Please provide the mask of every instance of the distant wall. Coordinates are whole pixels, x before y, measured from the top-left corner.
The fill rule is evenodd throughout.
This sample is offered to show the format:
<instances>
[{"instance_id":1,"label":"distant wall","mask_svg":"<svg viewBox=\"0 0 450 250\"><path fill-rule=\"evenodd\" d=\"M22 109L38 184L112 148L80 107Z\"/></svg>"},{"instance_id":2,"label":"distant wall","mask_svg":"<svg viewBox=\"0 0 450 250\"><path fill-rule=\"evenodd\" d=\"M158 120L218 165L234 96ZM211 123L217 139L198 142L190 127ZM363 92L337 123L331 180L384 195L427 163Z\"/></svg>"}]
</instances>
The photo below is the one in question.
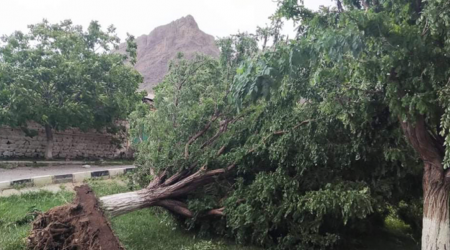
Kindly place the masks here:
<instances>
[{"instance_id":1,"label":"distant wall","mask_svg":"<svg viewBox=\"0 0 450 250\"><path fill-rule=\"evenodd\" d=\"M107 159L132 158L133 156L130 146L125 133L118 135L113 135L105 133L100 133L95 131L83 132L77 129L68 129L64 131L54 131L54 139L53 154L54 158L65 159L100 159ZM29 124L28 128L33 129L38 131L38 135L32 138L27 136L21 129L7 127L7 126L0 127L0 159L17 158L43 158L45 153L46 137L44 129L35 124Z\"/></svg>"}]
</instances>

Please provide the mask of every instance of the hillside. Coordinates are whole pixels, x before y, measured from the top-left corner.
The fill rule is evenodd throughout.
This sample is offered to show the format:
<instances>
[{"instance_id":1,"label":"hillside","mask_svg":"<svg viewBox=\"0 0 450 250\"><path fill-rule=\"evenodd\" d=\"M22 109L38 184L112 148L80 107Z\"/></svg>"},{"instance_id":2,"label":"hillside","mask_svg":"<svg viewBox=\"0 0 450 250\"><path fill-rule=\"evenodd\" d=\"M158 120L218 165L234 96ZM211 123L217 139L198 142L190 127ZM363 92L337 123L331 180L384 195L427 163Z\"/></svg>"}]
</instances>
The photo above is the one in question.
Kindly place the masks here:
<instances>
[{"instance_id":1,"label":"hillside","mask_svg":"<svg viewBox=\"0 0 450 250\"><path fill-rule=\"evenodd\" d=\"M165 25L155 28L150 34L141 36L136 39L137 45L137 61L135 68L144 76L144 81L140 88L152 93L153 87L162 80L167 71L169 61L175 57L181 51L187 58L191 58L198 53L217 57L220 53L218 48L216 47L214 37L205 33L199 29L198 25L192 16L189 15ZM126 49L126 42L119 46L119 51L124 53Z\"/></svg>"}]
</instances>

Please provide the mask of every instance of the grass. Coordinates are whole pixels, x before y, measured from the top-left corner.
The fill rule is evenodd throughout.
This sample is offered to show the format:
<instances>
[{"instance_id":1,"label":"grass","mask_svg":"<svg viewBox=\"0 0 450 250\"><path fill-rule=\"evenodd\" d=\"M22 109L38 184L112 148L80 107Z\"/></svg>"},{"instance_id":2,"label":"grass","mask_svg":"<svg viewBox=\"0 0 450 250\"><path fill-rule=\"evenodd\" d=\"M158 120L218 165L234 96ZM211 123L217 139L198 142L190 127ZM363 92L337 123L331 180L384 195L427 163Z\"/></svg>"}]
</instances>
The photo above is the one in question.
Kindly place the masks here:
<instances>
[{"instance_id":1,"label":"grass","mask_svg":"<svg viewBox=\"0 0 450 250\"><path fill-rule=\"evenodd\" d=\"M72 199L73 195L74 194L64 191L55 194L46 191L42 191L37 193L29 193L18 196L12 196L4 198L0 198L0 250L18 250L25 249L25 239L28 234L30 227L30 222L33 218L32 214L36 211L46 211L55 206L64 204Z\"/></svg>"},{"instance_id":2,"label":"grass","mask_svg":"<svg viewBox=\"0 0 450 250\"><path fill-rule=\"evenodd\" d=\"M255 250L260 248L236 245L225 239L204 239L196 237L192 232L188 232L177 226L167 214L153 209L144 209L112 219L111 224L116 234L127 250L145 250L149 249L158 250ZM74 193L66 191L61 191L56 194L43 191L36 193L31 193L15 196L0 198L0 250L25 250L25 240L30 229L30 223L33 219L34 211L46 211L53 207L71 202ZM372 250L414 250L420 248L407 233L409 229L406 224L394 217L387 217L385 230L376 233L367 238L358 240L362 243L359 249ZM129 191L127 187L122 182L106 180L89 180L89 184L98 196L102 196Z\"/></svg>"},{"instance_id":3,"label":"grass","mask_svg":"<svg viewBox=\"0 0 450 250\"><path fill-rule=\"evenodd\" d=\"M13 169L18 167L18 164L16 163L4 163L0 162L0 168L7 169Z\"/></svg>"},{"instance_id":4,"label":"grass","mask_svg":"<svg viewBox=\"0 0 450 250\"><path fill-rule=\"evenodd\" d=\"M241 246L235 245L228 241L219 239L202 239L196 238L194 234L177 227L167 216L156 216L155 210L149 209L144 209L112 219L111 222L113 228L120 240L127 250L145 250L149 249L180 250L255 250L259 248ZM26 249L26 238L30 229L30 223L33 219L34 212L39 211L46 211L55 206L62 205L72 201L73 197L73 193L66 191L61 191L56 194L44 191L29 193L18 196L0 197L0 250L21 250ZM128 191L127 187L112 181L90 180L89 184L98 196L102 196L122 192Z\"/></svg>"},{"instance_id":5,"label":"grass","mask_svg":"<svg viewBox=\"0 0 450 250\"><path fill-rule=\"evenodd\" d=\"M134 160L110 160L112 161L107 160L105 161L96 161L92 164L94 165L103 166L107 166L124 165L132 165L134 164Z\"/></svg>"},{"instance_id":6,"label":"grass","mask_svg":"<svg viewBox=\"0 0 450 250\"><path fill-rule=\"evenodd\" d=\"M225 240L197 239L194 234L177 227L169 218L163 214L156 215L155 209L144 209L112 219L111 222L113 228L125 248L129 250L145 250L149 249L160 250L212 250L255 250L259 248L239 246ZM129 191L127 187L114 182L107 185L102 181L90 180L89 184L95 192L97 196L103 196L116 193L120 193Z\"/></svg>"},{"instance_id":7,"label":"grass","mask_svg":"<svg viewBox=\"0 0 450 250\"><path fill-rule=\"evenodd\" d=\"M41 163L6 163L0 163L0 168L7 169L14 169L20 167L27 167L34 168L45 167L49 166L49 164Z\"/></svg>"}]
</instances>

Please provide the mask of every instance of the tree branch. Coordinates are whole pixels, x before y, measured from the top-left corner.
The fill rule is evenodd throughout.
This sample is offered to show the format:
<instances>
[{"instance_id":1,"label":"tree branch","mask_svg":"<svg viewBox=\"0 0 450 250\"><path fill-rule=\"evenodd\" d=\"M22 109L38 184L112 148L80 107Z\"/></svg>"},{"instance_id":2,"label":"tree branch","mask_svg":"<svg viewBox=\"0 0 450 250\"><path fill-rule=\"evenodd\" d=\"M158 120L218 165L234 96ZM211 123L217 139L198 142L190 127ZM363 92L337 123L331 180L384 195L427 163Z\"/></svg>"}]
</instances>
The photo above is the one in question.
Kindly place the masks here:
<instances>
[{"instance_id":1,"label":"tree branch","mask_svg":"<svg viewBox=\"0 0 450 250\"><path fill-rule=\"evenodd\" d=\"M165 169L164 171L159 174L160 175L155 176L155 178L151 181L147 187L147 189L150 189L155 188L162 184L165 178L166 178L167 172Z\"/></svg>"},{"instance_id":2,"label":"tree branch","mask_svg":"<svg viewBox=\"0 0 450 250\"><path fill-rule=\"evenodd\" d=\"M187 218L191 218L194 217L194 213L190 211L185 203L177 200L166 199L168 200L162 200L155 203L155 206L159 206L164 208L178 215L180 215ZM202 216L225 216L224 212L225 208L223 206L222 208L214 209L208 211Z\"/></svg>"},{"instance_id":3,"label":"tree branch","mask_svg":"<svg viewBox=\"0 0 450 250\"><path fill-rule=\"evenodd\" d=\"M206 132L207 132L210 127L215 120L219 117L218 115L214 115L214 116L207 124L204 128L204 129L200 131L195 135L189 139L185 146L185 159L188 159L189 157L189 146L196 140L200 137Z\"/></svg>"},{"instance_id":4,"label":"tree branch","mask_svg":"<svg viewBox=\"0 0 450 250\"><path fill-rule=\"evenodd\" d=\"M193 213L188 209L186 204L180 201L167 199L168 200L161 200L155 203L157 204L154 205L162 207L176 214L181 215L188 218L192 218L193 217Z\"/></svg>"},{"instance_id":5,"label":"tree branch","mask_svg":"<svg viewBox=\"0 0 450 250\"><path fill-rule=\"evenodd\" d=\"M277 131L272 134L274 135L281 135L285 134L302 126L308 124L313 121L315 120L306 120L304 121L303 121L298 124L290 129L291 130L285 131L287 130Z\"/></svg>"},{"instance_id":6,"label":"tree branch","mask_svg":"<svg viewBox=\"0 0 450 250\"><path fill-rule=\"evenodd\" d=\"M221 207L223 208L213 209L211 210L206 213L206 215L224 216L225 216L224 209L225 211L225 207Z\"/></svg>"},{"instance_id":7,"label":"tree branch","mask_svg":"<svg viewBox=\"0 0 450 250\"><path fill-rule=\"evenodd\" d=\"M223 146L218 150L217 155L218 156L222 155L225 150L226 146L225 145Z\"/></svg>"}]
</instances>

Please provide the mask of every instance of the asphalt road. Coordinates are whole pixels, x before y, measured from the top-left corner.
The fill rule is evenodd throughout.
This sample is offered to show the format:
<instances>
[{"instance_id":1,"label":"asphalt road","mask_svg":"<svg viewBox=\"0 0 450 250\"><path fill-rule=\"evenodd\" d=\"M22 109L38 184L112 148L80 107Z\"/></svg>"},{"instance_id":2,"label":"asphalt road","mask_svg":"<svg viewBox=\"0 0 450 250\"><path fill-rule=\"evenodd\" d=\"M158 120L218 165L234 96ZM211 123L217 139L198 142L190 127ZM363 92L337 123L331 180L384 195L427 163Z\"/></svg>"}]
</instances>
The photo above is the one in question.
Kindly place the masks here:
<instances>
[{"instance_id":1,"label":"asphalt road","mask_svg":"<svg viewBox=\"0 0 450 250\"><path fill-rule=\"evenodd\" d=\"M38 176L53 175L74 174L72 173L81 172L102 170L121 168L126 168L135 167L132 165L122 165L106 166L108 165L97 166L93 165L89 168L83 168L82 165L53 165L55 166L35 167L19 167L12 169L6 169L0 168L0 182L5 181L9 181L21 179L25 179Z\"/></svg>"}]
</instances>

